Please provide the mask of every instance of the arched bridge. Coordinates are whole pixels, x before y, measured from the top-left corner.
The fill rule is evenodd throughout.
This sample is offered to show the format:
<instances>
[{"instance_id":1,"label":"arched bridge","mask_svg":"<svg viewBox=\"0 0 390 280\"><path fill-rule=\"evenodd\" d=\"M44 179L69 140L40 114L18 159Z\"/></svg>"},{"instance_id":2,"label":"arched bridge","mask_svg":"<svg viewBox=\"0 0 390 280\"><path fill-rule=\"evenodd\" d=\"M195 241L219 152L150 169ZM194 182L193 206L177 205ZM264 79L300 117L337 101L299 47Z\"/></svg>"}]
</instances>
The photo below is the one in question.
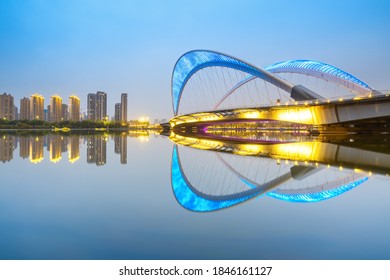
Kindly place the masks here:
<instances>
[{"instance_id":1,"label":"arched bridge","mask_svg":"<svg viewBox=\"0 0 390 280\"><path fill-rule=\"evenodd\" d=\"M267 66L263 69L231 56L217 52L205 50L194 50L186 53L179 58L175 65L172 76L172 102L174 118L170 120L170 127L187 126L202 126L210 124L243 121L280 121L315 126L347 124L383 120L387 123L390 118L390 97L388 92L381 92L374 89L364 82L352 75L334 66L320 62L308 60L294 60L282 62ZM207 68L233 69L245 74L244 78L239 78L229 86L220 90L210 110L201 110L189 113L179 113L181 102L186 86L196 73ZM227 108L220 108L221 104L249 83L255 80L261 80L287 94L289 98L289 102L282 102L278 99L278 103L262 105L252 104ZM336 96L332 98L325 98L317 92L301 84L295 84L279 75L285 73L301 74L331 83L348 90L353 96ZM200 101L206 103L211 101L205 99ZM221 79L226 79L223 74ZM219 81L213 81L215 85Z\"/></svg>"}]
</instances>

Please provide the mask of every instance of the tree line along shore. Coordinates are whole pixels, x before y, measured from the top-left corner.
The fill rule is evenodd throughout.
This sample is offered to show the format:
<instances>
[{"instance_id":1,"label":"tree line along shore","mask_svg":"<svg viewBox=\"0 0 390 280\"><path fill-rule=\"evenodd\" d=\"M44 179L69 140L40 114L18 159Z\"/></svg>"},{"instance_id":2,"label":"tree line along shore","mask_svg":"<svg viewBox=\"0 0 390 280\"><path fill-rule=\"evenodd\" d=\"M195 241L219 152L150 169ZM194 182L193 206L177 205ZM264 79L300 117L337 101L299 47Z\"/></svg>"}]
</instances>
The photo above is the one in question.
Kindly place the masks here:
<instances>
[{"instance_id":1,"label":"tree line along shore","mask_svg":"<svg viewBox=\"0 0 390 280\"><path fill-rule=\"evenodd\" d=\"M102 121L82 120L84 121L70 121L52 122L48 122L41 120L12 120L0 119L0 129L52 129L56 128L83 129L155 129L159 127L159 125L150 125L149 122L132 121L128 122Z\"/></svg>"}]
</instances>

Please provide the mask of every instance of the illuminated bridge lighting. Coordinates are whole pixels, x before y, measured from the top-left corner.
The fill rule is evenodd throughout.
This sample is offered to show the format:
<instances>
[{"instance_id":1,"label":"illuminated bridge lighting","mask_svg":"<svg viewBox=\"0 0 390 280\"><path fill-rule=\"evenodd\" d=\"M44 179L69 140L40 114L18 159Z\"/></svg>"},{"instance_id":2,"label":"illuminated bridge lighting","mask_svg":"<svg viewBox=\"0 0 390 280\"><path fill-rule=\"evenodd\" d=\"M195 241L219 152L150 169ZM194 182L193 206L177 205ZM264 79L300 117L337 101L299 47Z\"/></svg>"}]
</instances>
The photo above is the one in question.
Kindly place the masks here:
<instances>
[{"instance_id":1,"label":"illuminated bridge lighting","mask_svg":"<svg viewBox=\"0 0 390 280\"><path fill-rule=\"evenodd\" d=\"M174 114L177 117L179 110L179 105L184 88L189 80L196 72L208 67L223 67L243 72L250 75L240 80L231 88L225 89L225 92L220 92L221 96L213 106L214 110L226 99L238 89L257 78L261 79L290 94L290 98L299 101L304 101L307 106L310 100L324 100L326 99L302 85L295 85L288 81L276 75L280 73L289 73L302 74L331 82L344 87L353 92L361 95L376 92L373 88L354 76L334 66L321 62L309 60L291 60L277 63L268 66L262 69L253 65L231 56L214 51L204 50L195 50L186 53L179 58L174 67L171 84L172 94L172 102ZM275 103L280 105L280 102Z\"/></svg>"},{"instance_id":2,"label":"illuminated bridge lighting","mask_svg":"<svg viewBox=\"0 0 390 280\"><path fill-rule=\"evenodd\" d=\"M275 73L294 73L305 74L336 83L358 93L366 93L374 90L371 87L362 81L350 74L334 66L321 62L309 60L291 60L287 61L281 62L265 67L264 69L270 72Z\"/></svg>"},{"instance_id":3,"label":"illuminated bridge lighting","mask_svg":"<svg viewBox=\"0 0 390 280\"><path fill-rule=\"evenodd\" d=\"M223 199L223 196L221 199L213 198L197 191L193 188L187 179L182 170L180 162L176 144L173 149L171 169L171 181L174 194L176 198L180 205L189 210L197 212L206 212L218 210L233 206L240 203L250 199L260 194L261 192L252 189L247 192L243 195L239 196L235 195L231 195L229 199Z\"/></svg>"},{"instance_id":4,"label":"illuminated bridge lighting","mask_svg":"<svg viewBox=\"0 0 390 280\"><path fill-rule=\"evenodd\" d=\"M186 53L179 58L175 65L172 76L172 82L171 86L172 90L172 104L175 117L178 113L179 105L183 90L187 82L191 77L195 73L203 68L216 66L232 68L244 72L262 79L290 93L294 85L269 72L247 63L231 56L216 52L204 50L194 50Z\"/></svg>"},{"instance_id":5,"label":"illuminated bridge lighting","mask_svg":"<svg viewBox=\"0 0 390 280\"><path fill-rule=\"evenodd\" d=\"M368 180L369 177L365 177L350 183L346 184L334 189L328 190L321 192L305 194L281 194L276 191L267 193L268 196L277 199L282 200L288 202L296 202L300 203L311 202L317 202L333 198L342 194L358 186Z\"/></svg>"}]
</instances>

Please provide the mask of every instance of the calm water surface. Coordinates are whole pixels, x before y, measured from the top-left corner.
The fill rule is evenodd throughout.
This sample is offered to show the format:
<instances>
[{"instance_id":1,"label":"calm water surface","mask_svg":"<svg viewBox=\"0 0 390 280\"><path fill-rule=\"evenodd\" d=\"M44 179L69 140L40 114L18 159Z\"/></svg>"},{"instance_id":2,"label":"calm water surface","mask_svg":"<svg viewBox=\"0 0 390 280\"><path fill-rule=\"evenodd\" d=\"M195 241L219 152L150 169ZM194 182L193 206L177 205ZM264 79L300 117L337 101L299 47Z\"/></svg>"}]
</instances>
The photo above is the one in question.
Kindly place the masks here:
<instances>
[{"instance_id":1,"label":"calm water surface","mask_svg":"<svg viewBox=\"0 0 390 280\"><path fill-rule=\"evenodd\" d=\"M284 138L286 145L279 144L280 137L272 134L261 136L266 143L261 145L249 141L260 138L246 137L249 143L204 140L175 136L170 138L146 133L126 133L115 135L18 135L2 134L0 140L0 238L0 259L390 259L390 223L387 216L390 211L390 180L386 174L390 169L390 150L385 137L363 145L356 139L311 141L298 136Z\"/></svg>"}]
</instances>

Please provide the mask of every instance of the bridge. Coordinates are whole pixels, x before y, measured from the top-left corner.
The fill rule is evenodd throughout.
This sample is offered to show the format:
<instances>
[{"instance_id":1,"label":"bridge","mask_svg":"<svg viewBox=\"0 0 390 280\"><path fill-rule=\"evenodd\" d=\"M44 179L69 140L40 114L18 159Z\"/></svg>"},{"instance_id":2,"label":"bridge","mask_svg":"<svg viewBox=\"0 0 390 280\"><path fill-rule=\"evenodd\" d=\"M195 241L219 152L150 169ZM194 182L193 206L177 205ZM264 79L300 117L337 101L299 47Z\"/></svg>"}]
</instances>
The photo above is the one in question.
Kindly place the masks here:
<instances>
[{"instance_id":1,"label":"bridge","mask_svg":"<svg viewBox=\"0 0 390 280\"><path fill-rule=\"evenodd\" d=\"M217 52L204 50L196 50L183 54L176 63L172 75L172 103L174 116L169 122L170 128L177 133L184 132L202 132L206 127L215 126L221 128L241 123L257 123L280 122L282 127L302 127L319 133L341 131L388 131L390 124L390 92L376 90L356 77L334 66L321 62L306 60L293 60L278 63L268 66L263 69L231 56ZM322 89L314 86L319 81L324 85ZM301 76L301 80L294 80L291 76ZM329 83L334 87L334 91L330 90ZM333 96L324 96L331 91Z\"/></svg>"}]
</instances>

